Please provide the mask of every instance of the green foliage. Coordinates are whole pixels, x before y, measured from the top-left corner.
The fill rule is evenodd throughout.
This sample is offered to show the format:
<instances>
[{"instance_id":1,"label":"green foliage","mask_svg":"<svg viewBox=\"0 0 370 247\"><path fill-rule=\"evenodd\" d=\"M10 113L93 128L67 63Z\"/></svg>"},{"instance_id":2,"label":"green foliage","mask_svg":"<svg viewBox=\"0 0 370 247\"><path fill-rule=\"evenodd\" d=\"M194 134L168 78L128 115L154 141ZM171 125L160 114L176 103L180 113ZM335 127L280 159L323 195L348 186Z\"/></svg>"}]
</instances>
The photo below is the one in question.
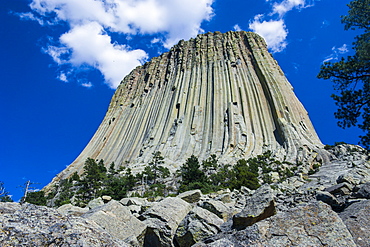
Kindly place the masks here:
<instances>
[{"instance_id":1,"label":"green foliage","mask_svg":"<svg viewBox=\"0 0 370 247\"><path fill-rule=\"evenodd\" d=\"M59 192L59 194L57 198L54 202L54 205L57 207L61 206L65 204L71 203L70 199L71 199L73 195L73 191L71 189L73 185L71 179L64 179L59 182L59 188L57 188L57 192ZM72 178L77 178L76 176L72 176ZM77 174L78 178L80 177ZM50 198L49 195L48 198Z\"/></svg>"},{"instance_id":2,"label":"green foliage","mask_svg":"<svg viewBox=\"0 0 370 247\"><path fill-rule=\"evenodd\" d=\"M137 184L137 178L132 174L131 169L122 167L117 172L114 163L111 164L108 171L105 167L103 159L97 163L94 159L88 158L85 162L84 171L81 177L76 173L75 173L68 179L61 180L53 192L49 193L47 199L50 200L54 199L54 206L58 207L65 204L70 203L72 198L75 197L74 204L80 206L84 206L91 200L103 195L110 195L114 200L119 200L125 197L128 191L132 189Z\"/></svg>"},{"instance_id":3,"label":"green foliage","mask_svg":"<svg viewBox=\"0 0 370 247\"><path fill-rule=\"evenodd\" d=\"M143 195L143 197L152 198L159 197L157 196L164 197L165 195L166 186L163 184L154 184L150 186L149 190L146 191Z\"/></svg>"},{"instance_id":4,"label":"green foliage","mask_svg":"<svg viewBox=\"0 0 370 247\"><path fill-rule=\"evenodd\" d=\"M42 206L46 206L47 201L47 197L46 199L44 191L39 191L35 192L28 192L25 201L26 202L33 204Z\"/></svg>"},{"instance_id":5,"label":"green foliage","mask_svg":"<svg viewBox=\"0 0 370 247\"><path fill-rule=\"evenodd\" d=\"M115 170L115 165L113 161L110 165L108 172L111 176L112 175L118 174L118 171Z\"/></svg>"},{"instance_id":6,"label":"green foliage","mask_svg":"<svg viewBox=\"0 0 370 247\"><path fill-rule=\"evenodd\" d=\"M212 154L210 157L202 162L202 168L203 172L205 172L206 174L206 172L211 170L212 171L216 171L218 167L218 162L217 158L215 154Z\"/></svg>"},{"instance_id":7,"label":"green foliage","mask_svg":"<svg viewBox=\"0 0 370 247\"><path fill-rule=\"evenodd\" d=\"M345 25L345 30L352 30L359 29L364 32L356 37L353 45L354 55L343 58L337 62L325 62L322 66L317 78L330 79L334 82L334 88L340 94L333 94L332 97L335 101L338 109L334 116L339 120L338 125L343 128L356 126L364 131L365 135L360 137L360 142L365 148L370 149L370 27L370 0L354 0L348 4L349 10L347 15L342 17L342 21Z\"/></svg>"},{"instance_id":8,"label":"green foliage","mask_svg":"<svg viewBox=\"0 0 370 247\"><path fill-rule=\"evenodd\" d=\"M260 185L258 181L258 164L257 160L253 159L249 159L248 162L244 159L242 159L237 162L233 168L234 173L232 178L230 182L230 189L239 189L242 187L240 186L245 186L249 188L254 190L261 186Z\"/></svg>"},{"instance_id":9,"label":"green foliage","mask_svg":"<svg viewBox=\"0 0 370 247\"><path fill-rule=\"evenodd\" d=\"M158 151L153 153L153 157L150 163L145 167L143 172L137 175L138 180L139 179L143 179L145 176L145 180L150 182L152 184L157 184L157 180L160 178L165 178L169 176L170 172L168 168L161 165L164 164L164 159L162 155L161 156L161 152Z\"/></svg>"},{"instance_id":10,"label":"green foliage","mask_svg":"<svg viewBox=\"0 0 370 247\"><path fill-rule=\"evenodd\" d=\"M210 175L210 180L216 190L217 190L225 188L230 188L231 185L230 184L231 179L234 175L234 173L231 167L231 165L227 164L223 166L219 168L219 169L217 172Z\"/></svg>"},{"instance_id":11,"label":"green foliage","mask_svg":"<svg viewBox=\"0 0 370 247\"><path fill-rule=\"evenodd\" d=\"M70 180L70 182L75 181L80 181L80 177L76 171L71 177Z\"/></svg>"},{"instance_id":12,"label":"green foliage","mask_svg":"<svg viewBox=\"0 0 370 247\"><path fill-rule=\"evenodd\" d=\"M191 157L187 159L185 164L180 168L180 174L182 179L180 189L179 187L179 192L181 192L194 189L200 189L207 188L208 186L208 179L206 175L205 176L205 172L200 169L200 164L198 158L193 155Z\"/></svg>"},{"instance_id":13,"label":"green foliage","mask_svg":"<svg viewBox=\"0 0 370 247\"><path fill-rule=\"evenodd\" d=\"M11 202L13 201L9 195L9 194L8 190L7 192L4 186L4 184L1 180L0 183L0 202Z\"/></svg>"},{"instance_id":14,"label":"green foliage","mask_svg":"<svg viewBox=\"0 0 370 247\"><path fill-rule=\"evenodd\" d=\"M206 182L207 178L205 174L200 168L200 164L198 160L198 158L193 155L191 157L187 159L186 163L182 166L180 170L183 184L187 185L193 182Z\"/></svg>"},{"instance_id":15,"label":"green foliage","mask_svg":"<svg viewBox=\"0 0 370 247\"><path fill-rule=\"evenodd\" d=\"M320 165L321 164L316 163L315 164L314 163L312 167L308 172L308 174L311 175L319 171Z\"/></svg>"},{"instance_id":16,"label":"green foliage","mask_svg":"<svg viewBox=\"0 0 370 247\"><path fill-rule=\"evenodd\" d=\"M81 205L85 204L91 200L99 196L103 186L104 181L107 177L107 169L105 168L103 160L101 160L97 164L94 159L88 158L85 162L84 168L83 179L80 180L78 184L79 188L77 192L77 197L79 200Z\"/></svg>"}]
</instances>

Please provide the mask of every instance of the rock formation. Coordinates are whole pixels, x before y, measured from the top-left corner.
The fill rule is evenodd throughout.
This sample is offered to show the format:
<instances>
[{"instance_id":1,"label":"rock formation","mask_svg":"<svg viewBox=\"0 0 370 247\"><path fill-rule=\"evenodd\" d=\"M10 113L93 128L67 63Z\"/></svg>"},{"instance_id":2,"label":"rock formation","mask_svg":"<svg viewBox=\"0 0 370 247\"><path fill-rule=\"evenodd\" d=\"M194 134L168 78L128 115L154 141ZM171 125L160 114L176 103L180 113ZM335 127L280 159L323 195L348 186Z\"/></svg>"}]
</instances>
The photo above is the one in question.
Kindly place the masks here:
<instances>
[{"instance_id":1,"label":"rock formation","mask_svg":"<svg viewBox=\"0 0 370 247\"><path fill-rule=\"evenodd\" d=\"M262 186L255 190L243 188L239 190L224 190L204 195L198 190L188 191L175 197L160 198L152 203L145 198L133 197L115 201L106 196L95 199L85 208L81 208L67 204L56 209L28 204L8 203L0 203L0 246L87 246L184 247L191 246L195 247L266 246L370 246L370 201L369 197L370 177L370 168L369 157L366 151L359 147L350 145L341 145L329 149L332 159L321 167L319 171L305 179L297 175L282 182ZM329 196L334 200L322 200L321 193Z\"/></svg>"},{"instance_id":2,"label":"rock formation","mask_svg":"<svg viewBox=\"0 0 370 247\"><path fill-rule=\"evenodd\" d=\"M74 162L58 176L56 180L70 176L74 172L81 172L86 158L103 159L107 165L114 161L117 166L129 164L134 171L139 170L151 160L153 152L160 151L165 159L165 163L170 169L174 170L193 154L201 160L208 158L212 154L216 154L220 162L231 163L238 159L257 155L267 150L272 150L275 156L290 161L304 158L311 150L319 151L322 145L310 121L306 111L295 95L292 87L267 49L264 41L258 34L243 31L222 33L218 32L199 35L195 38L188 41L181 41L167 52L138 67L125 77L114 94L105 117L92 139Z\"/></svg>"}]
</instances>

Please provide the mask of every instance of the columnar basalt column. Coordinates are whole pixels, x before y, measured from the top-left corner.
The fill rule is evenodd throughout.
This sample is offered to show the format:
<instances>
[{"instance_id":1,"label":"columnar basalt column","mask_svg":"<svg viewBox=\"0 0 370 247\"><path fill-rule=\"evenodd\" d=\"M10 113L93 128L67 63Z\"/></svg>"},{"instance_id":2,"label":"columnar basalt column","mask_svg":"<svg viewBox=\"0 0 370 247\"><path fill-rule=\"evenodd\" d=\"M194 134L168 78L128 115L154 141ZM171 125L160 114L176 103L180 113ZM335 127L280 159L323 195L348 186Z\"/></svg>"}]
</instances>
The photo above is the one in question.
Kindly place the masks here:
<instances>
[{"instance_id":1,"label":"columnar basalt column","mask_svg":"<svg viewBox=\"0 0 370 247\"><path fill-rule=\"evenodd\" d=\"M68 177L75 171L81 173L85 160L89 157L99 160L103 159L108 166L113 161L117 166L128 165L135 171L142 168L151 160L153 152L160 151L165 158L165 164L171 169L176 169L189 157L194 154L202 161L214 153L224 163L231 163L241 158L246 158L260 154L267 150L272 150L274 154L289 161L297 159L298 152L303 149L312 150L319 150L322 146L305 109L295 95L292 88L277 63L268 51L264 41L258 34L243 31L222 33L218 32L199 35L195 38L188 41L181 41L167 52L136 68L121 82L112 99L105 117L95 134L84 150L72 164L58 175L57 179Z\"/></svg>"}]
</instances>

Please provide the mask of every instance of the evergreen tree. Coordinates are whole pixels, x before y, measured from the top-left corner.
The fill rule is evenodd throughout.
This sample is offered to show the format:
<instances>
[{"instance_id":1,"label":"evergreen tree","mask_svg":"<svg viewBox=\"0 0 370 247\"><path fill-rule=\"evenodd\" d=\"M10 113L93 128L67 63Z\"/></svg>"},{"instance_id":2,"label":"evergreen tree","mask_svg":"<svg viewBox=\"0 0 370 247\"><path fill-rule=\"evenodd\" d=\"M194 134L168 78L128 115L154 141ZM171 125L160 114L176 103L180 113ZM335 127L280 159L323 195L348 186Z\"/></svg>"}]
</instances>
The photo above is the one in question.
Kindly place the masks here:
<instances>
[{"instance_id":1,"label":"evergreen tree","mask_svg":"<svg viewBox=\"0 0 370 247\"><path fill-rule=\"evenodd\" d=\"M152 184L157 184L157 179L160 178L165 178L169 176L170 172L168 168L161 165L164 164L164 159L162 155L161 156L161 152L158 151L153 153L153 157L150 163L145 167L143 172L137 176L139 177L137 178L142 179L144 175L147 181L152 181Z\"/></svg>"},{"instance_id":2,"label":"evergreen tree","mask_svg":"<svg viewBox=\"0 0 370 247\"><path fill-rule=\"evenodd\" d=\"M7 192L4 186L4 184L1 180L0 183L0 202L11 202L13 201L9 195L9 194L8 190Z\"/></svg>"},{"instance_id":3,"label":"evergreen tree","mask_svg":"<svg viewBox=\"0 0 370 247\"><path fill-rule=\"evenodd\" d=\"M79 199L83 202L87 202L99 196L101 191L103 188L103 183L107 176L107 169L105 168L103 160L101 160L97 164L94 159L88 158L85 162L84 168L83 179L80 180L79 185L78 195Z\"/></svg>"},{"instance_id":4,"label":"evergreen tree","mask_svg":"<svg viewBox=\"0 0 370 247\"><path fill-rule=\"evenodd\" d=\"M26 202L33 204L42 206L46 206L47 201L47 197L46 199L44 191L38 191L34 192L30 192L28 193L26 198L25 201Z\"/></svg>"},{"instance_id":5,"label":"evergreen tree","mask_svg":"<svg viewBox=\"0 0 370 247\"><path fill-rule=\"evenodd\" d=\"M230 184L231 189L239 189L242 187L240 186L245 186L249 188L254 190L260 187L258 180L258 167L257 170L257 174L256 172L256 168L255 166L256 162L251 162L249 165L248 162L244 159L242 159L238 161L237 162L233 168L233 175L231 179ZM247 161L255 161L251 159Z\"/></svg>"},{"instance_id":6,"label":"evergreen tree","mask_svg":"<svg viewBox=\"0 0 370 247\"><path fill-rule=\"evenodd\" d=\"M179 190L180 192L188 190L197 189L201 189L204 191L208 191L209 189L209 182L207 177L204 172L200 168L200 164L198 159L196 156L192 155L180 169L180 174L182 179L180 188Z\"/></svg>"},{"instance_id":7,"label":"evergreen tree","mask_svg":"<svg viewBox=\"0 0 370 247\"><path fill-rule=\"evenodd\" d=\"M322 66L317 78L330 79L334 82L334 89L340 94L333 94L332 97L335 101L338 109L334 116L339 120L338 125L343 128L357 126L365 132L365 136L360 136L360 142L365 148L370 149L370 27L370 0L354 0L348 4L349 10L347 15L342 17L342 21L345 25L345 30L353 30L358 29L364 32L356 37L353 46L355 54L346 58L342 58L339 62L325 62Z\"/></svg>"}]
</instances>

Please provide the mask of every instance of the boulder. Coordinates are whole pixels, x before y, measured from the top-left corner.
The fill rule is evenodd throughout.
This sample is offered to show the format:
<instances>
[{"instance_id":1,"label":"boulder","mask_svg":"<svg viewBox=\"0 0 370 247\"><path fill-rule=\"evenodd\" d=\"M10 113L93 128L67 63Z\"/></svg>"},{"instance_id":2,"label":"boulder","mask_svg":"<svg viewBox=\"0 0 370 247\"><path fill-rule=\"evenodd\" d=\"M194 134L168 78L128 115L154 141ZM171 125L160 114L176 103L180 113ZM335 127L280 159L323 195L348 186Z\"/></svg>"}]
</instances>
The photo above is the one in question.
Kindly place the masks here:
<instances>
[{"instance_id":1,"label":"boulder","mask_svg":"<svg viewBox=\"0 0 370 247\"><path fill-rule=\"evenodd\" d=\"M87 206L89 209L93 209L100 206L104 205L104 203L103 199L99 197L99 198L94 199L90 201L87 205Z\"/></svg>"},{"instance_id":2,"label":"boulder","mask_svg":"<svg viewBox=\"0 0 370 247\"><path fill-rule=\"evenodd\" d=\"M355 168L350 170L344 174L340 175L337 179L337 183L347 182L347 183L355 185L361 184L365 183L370 182L370 170L368 169L359 168Z\"/></svg>"},{"instance_id":3,"label":"boulder","mask_svg":"<svg viewBox=\"0 0 370 247\"><path fill-rule=\"evenodd\" d=\"M334 195L340 195L342 196L351 194L351 192L354 186L351 184L344 182L337 184L325 189L325 191L326 191Z\"/></svg>"},{"instance_id":4,"label":"boulder","mask_svg":"<svg viewBox=\"0 0 370 247\"><path fill-rule=\"evenodd\" d=\"M215 214L225 222L231 217L232 217L232 212L229 207L226 206L223 202L216 200L211 199L206 201L200 204L200 208L201 207Z\"/></svg>"},{"instance_id":5,"label":"boulder","mask_svg":"<svg viewBox=\"0 0 370 247\"><path fill-rule=\"evenodd\" d=\"M108 202L112 200L112 197L107 195L105 195L101 197L102 199L105 203Z\"/></svg>"},{"instance_id":6,"label":"boulder","mask_svg":"<svg viewBox=\"0 0 370 247\"><path fill-rule=\"evenodd\" d=\"M143 205L148 201L144 198L132 197L128 198L124 198L120 200L120 203L125 206L136 205Z\"/></svg>"},{"instance_id":7,"label":"boulder","mask_svg":"<svg viewBox=\"0 0 370 247\"><path fill-rule=\"evenodd\" d=\"M266 184L257 189L253 195L248 199L244 208L240 213L234 215L233 219L233 223L232 227L239 230L244 228L264 219L268 218L276 213L275 204L275 199L274 201L275 196L273 191L270 186L271 185Z\"/></svg>"},{"instance_id":8,"label":"boulder","mask_svg":"<svg viewBox=\"0 0 370 247\"><path fill-rule=\"evenodd\" d=\"M231 198L231 193L226 193L222 194L216 197L216 198L214 199L219 200L226 204L228 203L232 203L234 201Z\"/></svg>"},{"instance_id":9,"label":"boulder","mask_svg":"<svg viewBox=\"0 0 370 247\"><path fill-rule=\"evenodd\" d=\"M359 198L363 198L370 199L370 183L367 183L360 185L358 190L355 194L354 193L355 197Z\"/></svg>"},{"instance_id":10,"label":"boulder","mask_svg":"<svg viewBox=\"0 0 370 247\"><path fill-rule=\"evenodd\" d=\"M339 217L327 204L320 202L312 202L290 209L284 213L280 213L259 222L240 231L228 233L222 233L203 240L202 242L193 246L216 246L220 247L233 246L311 246L319 247L323 246L340 247L344 246L349 247L355 247L356 245L350 233L347 229L343 222Z\"/></svg>"},{"instance_id":11,"label":"boulder","mask_svg":"<svg viewBox=\"0 0 370 247\"><path fill-rule=\"evenodd\" d=\"M127 242L131 242L132 237L136 238L139 243L142 243L146 227L143 223L133 216L129 210L117 201L113 200L108 203L102 206L94 208L87 213L82 216L85 218L91 220L95 222L113 236L119 239L124 240Z\"/></svg>"},{"instance_id":12,"label":"boulder","mask_svg":"<svg viewBox=\"0 0 370 247\"><path fill-rule=\"evenodd\" d=\"M199 201L202 195L201 191L199 190L190 190L192 191L187 191L182 193L177 196L178 197L189 203L194 203Z\"/></svg>"},{"instance_id":13,"label":"boulder","mask_svg":"<svg viewBox=\"0 0 370 247\"><path fill-rule=\"evenodd\" d=\"M339 215L348 229L352 235L354 240L358 246L370 246L370 200L365 200L358 202L354 203L349 206L342 212Z\"/></svg>"},{"instance_id":14,"label":"boulder","mask_svg":"<svg viewBox=\"0 0 370 247\"><path fill-rule=\"evenodd\" d=\"M330 193L326 191L317 191L316 198L316 200L321 201L329 205L334 209L336 210L340 210L342 206L340 202L337 199L337 198Z\"/></svg>"},{"instance_id":15,"label":"boulder","mask_svg":"<svg viewBox=\"0 0 370 247\"><path fill-rule=\"evenodd\" d=\"M151 247L159 247L174 246L172 241L175 235L178 226L188 213L191 209L191 205L183 200L179 198L175 197L168 197L161 201L156 204L143 213L140 218L146 226L147 224L147 229L144 240L144 246Z\"/></svg>"},{"instance_id":16,"label":"boulder","mask_svg":"<svg viewBox=\"0 0 370 247\"><path fill-rule=\"evenodd\" d=\"M220 231L220 226L225 222L216 215L207 210L197 206L196 205L189 213L180 224L176 232L175 240L180 247L185 247L190 246L194 244L204 238L216 234Z\"/></svg>"},{"instance_id":17,"label":"boulder","mask_svg":"<svg viewBox=\"0 0 370 247\"><path fill-rule=\"evenodd\" d=\"M113 236L108 233L94 222L83 218L70 215L62 215L55 209L42 206L38 206L26 203L22 205L15 203L0 203L0 246L101 246L124 247L130 247L125 242Z\"/></svg>"},{"instance_id":18,"label":"boulder","mask_svg":"<svg viewBox=\"0 0 370 247\"><path fill-rule=\"evenodd\" d=\"M71 204L66 204L61 206L56 210L60 213L64 215L70 215L79 216L83 215L83 214L88 212L90 210L87 208L83 208L75 206L74 206Z\"/></svg>"}]
</instances>

